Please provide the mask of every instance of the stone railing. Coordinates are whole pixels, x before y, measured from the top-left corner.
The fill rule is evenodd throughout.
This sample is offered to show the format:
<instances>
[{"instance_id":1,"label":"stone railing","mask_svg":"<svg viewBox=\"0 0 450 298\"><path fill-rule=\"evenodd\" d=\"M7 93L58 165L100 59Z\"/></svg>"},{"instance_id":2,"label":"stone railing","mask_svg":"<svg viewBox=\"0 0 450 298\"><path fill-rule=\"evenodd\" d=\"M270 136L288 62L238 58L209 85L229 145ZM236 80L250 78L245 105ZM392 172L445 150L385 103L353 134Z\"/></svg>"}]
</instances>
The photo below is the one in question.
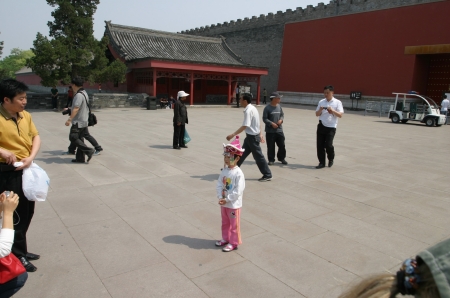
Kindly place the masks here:
<instances>
[{"instance_id":1,"label":"stone railing","mask_svg":"<svg viewBox=\"0 0 450 298\"><path fill-rule=\"evenodd\" d=\"M115 93L93 93L89 95L89 103L92 109L112 108L133 107L143 107L145 106L147 94L143 93L136 94L134 93L123 93L119 94ZM51 93L27 93L27 105L26 109L52 109ZM67 93L63 94L60 93L58 97L58 104L57 109L60 111L67 105Z\"/></svg>"}]
</instances>

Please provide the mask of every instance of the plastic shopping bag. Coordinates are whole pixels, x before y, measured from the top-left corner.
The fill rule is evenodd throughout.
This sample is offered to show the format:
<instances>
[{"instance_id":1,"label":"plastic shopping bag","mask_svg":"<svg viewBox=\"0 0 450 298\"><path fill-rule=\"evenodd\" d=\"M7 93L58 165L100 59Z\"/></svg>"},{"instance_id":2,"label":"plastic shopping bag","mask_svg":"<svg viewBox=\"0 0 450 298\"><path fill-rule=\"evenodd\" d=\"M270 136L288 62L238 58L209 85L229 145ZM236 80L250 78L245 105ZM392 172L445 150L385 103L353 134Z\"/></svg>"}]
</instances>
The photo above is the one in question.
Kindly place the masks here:
<instances>
[{"instance_id":1,"label":"plastic shopping bag","mask_svg":"<svg viewBox=\"0 0 450 298\"><path fill-rule=\"evenodd\" d=\"M22 182L23 191L27 199L31 201L45 201L48 193L49 183L50 185L50 179L45 171L35 163L33 162L30 167L23 169Z\"/></svg>"},{"instance_id":2,"label":"plastic shopping bag","mask_svg":"<svg viewBox=\"0 0 450 298\"><path fill-rule=\"evenodd\" d=\"M191 140L191 139L187 131L188 130L185 130L184 139L184 143L186 144L190 142Z\"/></svg>"}]
</instances>

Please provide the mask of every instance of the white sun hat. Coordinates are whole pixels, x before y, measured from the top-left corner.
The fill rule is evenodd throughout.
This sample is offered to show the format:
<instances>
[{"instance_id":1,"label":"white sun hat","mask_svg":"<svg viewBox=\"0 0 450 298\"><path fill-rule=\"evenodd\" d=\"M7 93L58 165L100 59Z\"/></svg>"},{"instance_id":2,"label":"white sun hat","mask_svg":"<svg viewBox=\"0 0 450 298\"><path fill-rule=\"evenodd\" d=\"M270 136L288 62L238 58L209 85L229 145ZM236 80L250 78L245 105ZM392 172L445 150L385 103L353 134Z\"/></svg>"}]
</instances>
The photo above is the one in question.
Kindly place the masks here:
<instances>
[{"instance_id":1,"label":"white sun hat","mask_svg":"<svg viewBox=\"0 0 450 298\"><path fill-rule=\"evenodd\" d=\"M189 94L183 91L179 91L177 95L177 99L179 99L181 97L189 96Z\"/></svg>"}]
</instances>

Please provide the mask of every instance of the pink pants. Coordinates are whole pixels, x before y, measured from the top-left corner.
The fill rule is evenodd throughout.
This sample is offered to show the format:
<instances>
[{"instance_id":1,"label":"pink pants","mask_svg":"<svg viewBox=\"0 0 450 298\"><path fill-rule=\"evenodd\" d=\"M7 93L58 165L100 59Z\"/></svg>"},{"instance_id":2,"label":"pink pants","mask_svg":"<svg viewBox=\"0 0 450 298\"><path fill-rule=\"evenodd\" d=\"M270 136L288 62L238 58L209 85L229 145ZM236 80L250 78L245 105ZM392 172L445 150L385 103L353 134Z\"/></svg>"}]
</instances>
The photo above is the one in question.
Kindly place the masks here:
<instances>
[{"instance_id":1,"label":"pink pants","mask_svg":"<svg viewBox=\"0 0 450 298\"><path fill-rule=\"evenodd\" d=\"M232 209L224 207L221 207L222 227L222 239L226 241L235 246L236 246L242 243L241 239L240 226L240 209Z\"/></svg>"}]
</instances>

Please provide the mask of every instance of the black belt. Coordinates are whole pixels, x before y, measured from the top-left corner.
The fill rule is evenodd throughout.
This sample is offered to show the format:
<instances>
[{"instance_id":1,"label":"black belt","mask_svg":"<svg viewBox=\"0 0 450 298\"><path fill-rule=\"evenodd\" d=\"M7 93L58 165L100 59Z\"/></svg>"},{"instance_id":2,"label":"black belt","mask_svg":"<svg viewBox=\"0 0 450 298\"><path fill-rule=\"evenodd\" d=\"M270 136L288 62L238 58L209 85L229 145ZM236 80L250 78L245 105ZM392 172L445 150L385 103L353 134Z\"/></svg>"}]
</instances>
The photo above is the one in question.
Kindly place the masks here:
<instances>
[{"instance_id":1,"label":"black belt","mask_svg":"<svg viewBox=\"0 0 450 298\"><path fill-rule=\"evenodd\" d=\"M6 172L15 171L16 169L17 168L12 165L9 165L5 163L0 163L0 172Z\"/></svg>"}]
</instances>

